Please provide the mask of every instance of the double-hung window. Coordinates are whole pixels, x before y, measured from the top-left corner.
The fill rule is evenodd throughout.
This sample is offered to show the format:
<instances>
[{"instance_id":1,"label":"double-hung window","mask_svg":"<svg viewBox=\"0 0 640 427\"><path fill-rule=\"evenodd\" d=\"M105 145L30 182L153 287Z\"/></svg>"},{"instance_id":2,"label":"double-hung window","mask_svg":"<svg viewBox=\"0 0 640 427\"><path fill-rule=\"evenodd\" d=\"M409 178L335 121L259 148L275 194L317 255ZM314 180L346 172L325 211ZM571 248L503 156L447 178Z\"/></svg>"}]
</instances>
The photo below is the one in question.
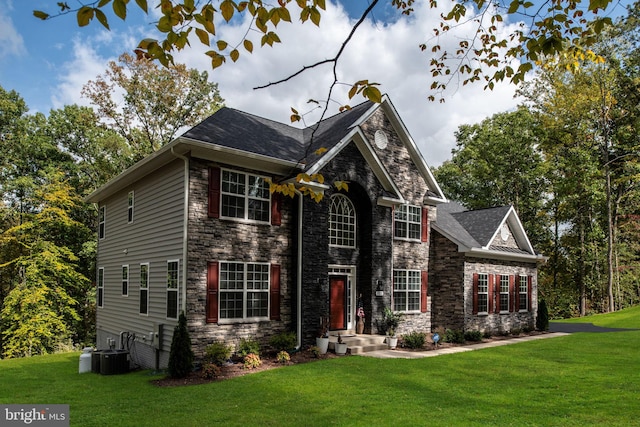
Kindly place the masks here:
<instances>
[{"instance_id":1,"label":"double-hung window","mask_svg":"<svg viewBox=\"0 0 640 427\"><path fill-rule=\"evenodd\" d=\"M394 311L400 311L404 312L413 311L420 311L421 306L420 302L421 288L421 270L394 270L393 307Z\"/></svg>"},{"instance_id":2,"label":"double-hung window","mask_svg":"<svg viewBox=\"0 0 640 427\"><path fill-rule=\"evenodd\" d=\"M221 217L249 220L263 222L270 222L270 187L268 182L262 177L246 173L222 170L221 193Z\"/></svg>"},{"instance_id":3,"label":"double-hung window","mask_svg":"<svg viewBox=\"0 0 640 427\"><path fill-rule=\"evenodd\" d=\"M98 231L99 239L101 239L105 238L106 213L106 206L101 206L99 209L99 226Z\"/></svg>"},{"instance_id":4,"label":"double-hung window","mask_svg":"<svg viewBox=\"0 0 640 427\"><path fill-rule=\"evenodd\" d=\"M509 296L510 292L509 279L509 275L499 275L499 308L500 312L509 312L510 305Z\"/></svg>"},{"instance_id":5,"label":"double-hung window","mask_svg":"<svg viewBox=\"0 0 640 427\"><path fill-rule=\"evenodd\" d=\"M329 246L352 248L356 248L356 220L355 209L351 201L345 196L341 194L337 194L331 197L329 224Z\"/></svg>"},{"instance_id":6,"label":"double-hung window","mask_svg":"<svg viewBox=\"0 0 640 427\"><path fill-rule=\"evenodd\" d=\"M265 263L220 262L219 294L219 309L220 319L234 320L259 319L268 319L269 313L270 265Z\"/></svg>"},{"instance_id":7,"label":"double-hung window","mask_svg":"<svg viewBox=\"0 0 640 427\"><path fill-rule=\"evenodd\" d=\"M103 269L102 267L98 269L97 282L97 291L96 289L97 297L97 307L101 308L103 307L104 291L104 267Z\"/></svg>"},{"instance_id":8,"label":"double-hung window","mask_svg":"<svg viewBox=\"0 0 640 427\"><path fill-rule=\"evenodd\" d=\"M122 265L122 296L128 296L129 280L129 266L127 265Z\"/></svg>"},{"instance_id":9,"label":"double-hung window","mask_svg":"<svg viewBox=\"0 0 640 427\"><path fill-rule=\"evenodd\" d=\"M408 205L400 205L395 208L394 213L394 236L401 239L420 240L421 238L421 233L422 211L420 206Z\"/></svg>"},{"instance_id":10,"label":"double-hung window","mask_svg":"<svg viewBox=\"0 0 640 427\"><path fill-rule=\"evenodd\" d=\"M528 276L522 275L519 278L519 293L518 306L519 304L518 310L524 311L528 310L529 306L528 296L529 294L529 283Z\"/></svg>"},{"instance_id":11,"label":"double-hung window","mask_svg":"<svg viewBox=\"0 0 640 427\"><path fill-rule=\"evenodd\" d=\"M178 315L178 302L179 270L179 260L171 260L167 262L167 283L166 316L170 319L177 319Z\"/></svg>"},{"instance_id":12,"label":"double-hung window","mask_svg":"<svg viewBox=\"0 0 640 427\"><path fill-rule=\"evenodd\" d=\"M128 217L128 223L133 223L134 219L134 192L132 191L128 193L128 209L127 213Z\"/></svg>"},{"instance_id":13,"label":"double-hung window","mask_svg":"<svg viewBox=\"0 0 640 427\"><path fill-rule=\"evenodd\" d=\"M478 273L477 296L477 311L480 313L488 313L489 309L489 292L488 273Z\"/></svg>"},{"instance_id":14,"label":"double-hung window","mask_svg":"<svg viewBox=\"0 0 640 427\"><path fill-rule=\"evenodd\" d=\"M139 292L140 296L139 307L139 313L144 315L148 315L149 289L149 263L140 264L140 273Z\"/></svg>"}]
</instances>

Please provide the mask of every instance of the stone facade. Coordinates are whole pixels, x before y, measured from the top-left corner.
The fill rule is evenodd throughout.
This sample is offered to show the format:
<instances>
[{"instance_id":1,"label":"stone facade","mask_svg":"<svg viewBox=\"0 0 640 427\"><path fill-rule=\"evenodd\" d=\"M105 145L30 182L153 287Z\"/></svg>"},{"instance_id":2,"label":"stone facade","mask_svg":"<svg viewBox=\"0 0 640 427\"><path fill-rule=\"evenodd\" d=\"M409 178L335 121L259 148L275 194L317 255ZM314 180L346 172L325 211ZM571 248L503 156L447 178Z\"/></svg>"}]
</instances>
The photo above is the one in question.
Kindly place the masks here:
<instances>
[{"instance_id":1,"label":"stone facade","mask_svg":"<svg viewBox=\"0 0 640 427\"><path fill-rule=\"evenodd\" d=\"M188 235L187 321L196 357L202 357L206 346L216 340L228 343L236 343L243 338L251 338L266 344L272 335L291 330L292 320L292 299L295 295L294 260L295 225L294 200L287 198L283 200L281 209L282 221L280 226L276 226L224 219L208 218L208 168L215 165L196 159L190 159L190 183ZM281 265L280 292L280 321L272 320L254 323L206 323L207 267L209 261L226 261L261 262ZM241 172L244 170L229 166L232 170Z\"/></svg>"}]
</instances>

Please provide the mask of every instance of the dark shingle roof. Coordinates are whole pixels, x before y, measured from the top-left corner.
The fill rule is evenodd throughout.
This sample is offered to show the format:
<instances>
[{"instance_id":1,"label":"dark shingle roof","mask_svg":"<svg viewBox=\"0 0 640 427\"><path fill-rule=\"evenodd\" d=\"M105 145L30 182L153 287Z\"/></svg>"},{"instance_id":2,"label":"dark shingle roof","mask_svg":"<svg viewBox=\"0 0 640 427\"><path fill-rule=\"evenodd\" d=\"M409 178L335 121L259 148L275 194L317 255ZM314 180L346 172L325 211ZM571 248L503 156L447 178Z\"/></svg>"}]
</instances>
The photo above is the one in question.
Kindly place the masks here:
<instances>
[{"instance_id":1,"label":"dark shingle roof","mask_svg":"<svg viewBox=\"0 0 640 427\"><path fill-rule=\"evenodd\" d=\"M249 114L235 109L224 107L202 122L184 133L182 137L288 161L298 162L306 162L307 168L321 157L314 153L319 148L323 147L329 150L343 138L350 130L350 126L360 118L373 104L369 102L365 102L349 110L326 119L312 126L302 129Z\"/></svg>"},{"instance_id":2,"label":"dark shingle roof","mask_svg":"<svg viewBox=\"0 0 640 427\"><path fill-rule=\"evenodd\" d=\"M509 211L511 207L507 206L483 209L468 211L461 205L455 202L451 202L438 205L437 218L436 223L439 228L466 246L471 248L476 247L486 247Z\"/></svg>"}]
</instances>

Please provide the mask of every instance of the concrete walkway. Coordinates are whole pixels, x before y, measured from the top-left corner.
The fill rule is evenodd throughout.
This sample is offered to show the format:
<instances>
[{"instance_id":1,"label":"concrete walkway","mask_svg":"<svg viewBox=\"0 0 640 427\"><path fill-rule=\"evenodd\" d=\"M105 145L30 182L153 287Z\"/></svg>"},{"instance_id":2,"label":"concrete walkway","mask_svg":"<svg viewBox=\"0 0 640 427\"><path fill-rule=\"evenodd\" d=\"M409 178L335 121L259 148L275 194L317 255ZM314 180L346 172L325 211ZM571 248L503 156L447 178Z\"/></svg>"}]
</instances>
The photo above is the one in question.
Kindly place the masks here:
<instances>
[{"instance_id":1,"label":"concrete walkway","mask_svg":"<svg viewBox=\"0 0 640 427\"><path fill-rule=\"evenodd\" d=\"M446 354L451 354L507 345L512 344L543 339L552 338L569 335L567 332L554 332L544 334L507 339L475 344L464 346L459 346L426 351L408 351L396 349L397 350L380 350L372 351L360 354L361 356L381 358L402 358L409 359L429 357L433 357Z\"/></svg>"}]
</instances>

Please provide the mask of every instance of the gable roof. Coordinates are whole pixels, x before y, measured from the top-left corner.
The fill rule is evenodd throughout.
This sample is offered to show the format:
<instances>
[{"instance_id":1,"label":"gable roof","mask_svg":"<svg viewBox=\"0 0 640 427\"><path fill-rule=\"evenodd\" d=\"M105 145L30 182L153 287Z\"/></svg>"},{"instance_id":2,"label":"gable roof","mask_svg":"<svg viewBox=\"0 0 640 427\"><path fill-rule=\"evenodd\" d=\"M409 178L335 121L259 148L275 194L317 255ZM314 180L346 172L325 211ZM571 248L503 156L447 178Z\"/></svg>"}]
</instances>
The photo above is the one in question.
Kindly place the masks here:
<instances>
[{"instance_id":1,"label":"gable roof","mask_svg":"<svg viewBox=\"0 0 640 427\"><path fill-rule=\"evenodd\" d=\"M513 206L505 206L474 210L467 210L457 202L438 204L437 219L431 226L450 240L458 245L458 250L470 256L531 261L540 261L544 259L541 255L536 254L530 242ZM518 248L509 247L492 244L505 223L508 227L517 243Z\"/></svg>"},{"instance_id":2,"label":"gable roof","mask_svg":"<svg viewBox=\"0 0 640 427\"><path fill-rule=\"evenodd\" d=\"M288 177L293 177L302 171L311 174L318 172L350 142L354 141L381 183L387 195L386 199L397 203L403 201L401 194L359 126L369 118L378 108L382 108L409 152L410 156L427 183L429 190L426 199L432 203L441 202L446 200L430 170L386 94L380 105L367 101L306 128L302 129L257 116L231 108L224 107L151 155L142 160L102 187L93 192L86 200L96 202L116 192L121 188L173 160L189 153L194 157L200 158ZM319 153L318 148L326 149Z\"/></svg>"}]
</instances>

